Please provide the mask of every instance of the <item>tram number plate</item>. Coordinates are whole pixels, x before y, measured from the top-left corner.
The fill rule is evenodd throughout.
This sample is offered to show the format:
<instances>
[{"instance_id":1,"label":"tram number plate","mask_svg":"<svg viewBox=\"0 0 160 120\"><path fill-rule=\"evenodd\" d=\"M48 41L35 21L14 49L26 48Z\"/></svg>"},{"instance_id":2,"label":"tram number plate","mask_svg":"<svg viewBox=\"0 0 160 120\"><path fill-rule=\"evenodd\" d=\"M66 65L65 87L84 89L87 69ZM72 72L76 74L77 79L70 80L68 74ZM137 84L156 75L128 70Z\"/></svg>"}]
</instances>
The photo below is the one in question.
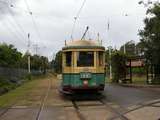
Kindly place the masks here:
<instances>
[{"instance_id":1,"label":"tram number plate","mask_svg":"<svg viewBox=\"0 0 160 120\"><path fill-rule=\"evenodd\" d=\"M83 79L90 79L91 77L91 73L80 73L80 78Z\"/></svg>"}]
</instances>

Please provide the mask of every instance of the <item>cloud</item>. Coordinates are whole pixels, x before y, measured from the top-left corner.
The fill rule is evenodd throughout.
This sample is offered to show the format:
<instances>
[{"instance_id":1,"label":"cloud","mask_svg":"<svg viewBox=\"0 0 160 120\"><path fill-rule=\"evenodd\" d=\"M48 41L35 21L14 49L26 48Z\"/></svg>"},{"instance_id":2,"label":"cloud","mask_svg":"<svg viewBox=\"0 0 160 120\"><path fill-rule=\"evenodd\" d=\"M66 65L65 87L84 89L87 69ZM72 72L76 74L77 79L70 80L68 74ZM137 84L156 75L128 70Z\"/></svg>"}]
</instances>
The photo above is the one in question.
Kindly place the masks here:
<instances>
[{"instance_id":1,"label":"cloud","mask_svg":"<svg viewBox=\"0 0 160 120\"><path fill-rule=\"evenodd\" d=\"M0 0L0 14L1 12L0 16L1 18L6 17L4 16L10 14L10 10L13 6L14 8L14 5L20 0L6 0L8 1L4 0ZM12 12L14 16L15 15L17 14L16 11L13 10Z\"/></svg>"},{"instance_id":2,"label":"cloud","mask_svg":"<svg viewBox=\"0 0 160 120\"><path fill-rule=\"evenodd\" d=\"M27 0L27 2L33 15L33 19L29 13L26 6L24 0L11 0L11 2L15 6L10 8L14 14L12 17L6 8L6 5L0 4L1 9L3 8L4 13L3 18L0 22L1 22L0 27L0 31L2 31L0 38L0 42L5 39L7 43L11 43L15 45L18 49L22 51L26 51L27 41L27 33L31 33L31 40L32 44L38 44L41 48L40 50L43 55L50 56L62 48L65 40L70 40L71 32L74 20L74 16L75 17L83 1L81 0ZM119 47L127 41L132 40L139 41L138 33L138 29L143 29L143 21L145 14L146 9L142 8L144 7L137 4L139 0L131 0L133 1L125 0L87 0L83 8L77 21L73 35L75 39L80 39L87 25L90 27L89 32L86 37L87 38L97 39L97 33L100 32L100 37L103 41L105 47L110 45L115 46L115 45ZM25 32L25 35L22 31L16 24L15 22L17 22ZM108 32L107 30L108 19L110 22L110 29ZM18 40L14 34L20 38ZM37 32L37 30L40 34L40 37ZM12 32L8 31L9 28ZM36 26L33 21L34 19Z\"/></svg>"}]
</instances>

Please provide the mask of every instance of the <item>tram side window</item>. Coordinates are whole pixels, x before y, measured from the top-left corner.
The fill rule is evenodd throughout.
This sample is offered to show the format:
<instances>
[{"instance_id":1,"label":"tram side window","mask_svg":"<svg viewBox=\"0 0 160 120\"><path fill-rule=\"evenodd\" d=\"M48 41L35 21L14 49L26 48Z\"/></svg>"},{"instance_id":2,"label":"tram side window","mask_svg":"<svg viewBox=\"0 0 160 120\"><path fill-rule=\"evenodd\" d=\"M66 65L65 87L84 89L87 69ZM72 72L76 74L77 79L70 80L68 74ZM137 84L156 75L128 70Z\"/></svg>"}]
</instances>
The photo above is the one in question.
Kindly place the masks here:
<instances>
[{"instance_id":1,"label":"tram side window","mask_svg":"<svg viewBox=\"0 0 160 120\"><path fill-rule=\"evenodd\" d=\"M66 66L70 67L71 66L72 56L72 52L66 52Z\"/></svg>"},{"instance_id":2,"label":"tram side window","mask_svg":"<svg viewBox=\"0 0 160 120\"><path fill-rule=\"evenodd\" d=\"M94 52L77 52L77 66L80 67L90 67L94 66Z\"/></svg>"},{"instance_id":3,"label":"tram side window","mask_svg":"<svg viewBox=\"0 0 160 120\"><path fill-rule=\"evenodd\" d=\"M103 66L104 64L103 55L104 53L103 52L99 52L99 66Z\"/></svg>"}]
</instances>

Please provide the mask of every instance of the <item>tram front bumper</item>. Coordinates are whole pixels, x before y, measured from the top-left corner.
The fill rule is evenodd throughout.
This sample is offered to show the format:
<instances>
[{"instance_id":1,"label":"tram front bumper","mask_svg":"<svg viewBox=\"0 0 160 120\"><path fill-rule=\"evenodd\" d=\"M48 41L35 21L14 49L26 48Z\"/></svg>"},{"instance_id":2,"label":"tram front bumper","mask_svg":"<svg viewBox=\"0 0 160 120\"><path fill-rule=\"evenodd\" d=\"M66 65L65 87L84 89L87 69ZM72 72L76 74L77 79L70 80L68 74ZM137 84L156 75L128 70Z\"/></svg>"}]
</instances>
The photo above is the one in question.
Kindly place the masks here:
<instances>
[{"instance_id":1,"label":"tram front bumper","mask_svg":"<svg viewBox=\"0 0 160 120\"><path fill-rule=\"evenodd\" d=\"M66 91L72 91L85 90L94 90L103 91L105 86L102 84L98 86L63 86L63 90Z\"/></svg>"}]
</instances>

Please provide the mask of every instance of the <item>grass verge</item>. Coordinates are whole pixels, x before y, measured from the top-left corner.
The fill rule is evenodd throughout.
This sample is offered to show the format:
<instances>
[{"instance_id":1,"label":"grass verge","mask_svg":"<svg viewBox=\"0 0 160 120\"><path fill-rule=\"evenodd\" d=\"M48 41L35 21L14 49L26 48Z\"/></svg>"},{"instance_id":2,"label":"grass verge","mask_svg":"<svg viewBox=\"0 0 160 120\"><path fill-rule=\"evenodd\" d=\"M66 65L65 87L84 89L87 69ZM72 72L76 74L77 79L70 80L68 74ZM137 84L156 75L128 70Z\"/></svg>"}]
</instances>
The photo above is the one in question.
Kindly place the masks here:
<instances>
[{"instance_id":1,"label":"grass verge","mask_svg":"<svg viewBox=\"0 0 160 120\"><path fill-rule=\"evenodd\" d=\"M7 93L0 96L0 108L8 107L15 103L16 103L17 100L23 98L23 95L24 97L27 93L31 93L29 92L33 90L31 89L35 89L33 88L38 84L40 80L45 78L49 75L41 75L39 76L33 76L31 80L26 82L22 85L18 87L17 88L12 90Z\"/></svg>"}]
</instances>

